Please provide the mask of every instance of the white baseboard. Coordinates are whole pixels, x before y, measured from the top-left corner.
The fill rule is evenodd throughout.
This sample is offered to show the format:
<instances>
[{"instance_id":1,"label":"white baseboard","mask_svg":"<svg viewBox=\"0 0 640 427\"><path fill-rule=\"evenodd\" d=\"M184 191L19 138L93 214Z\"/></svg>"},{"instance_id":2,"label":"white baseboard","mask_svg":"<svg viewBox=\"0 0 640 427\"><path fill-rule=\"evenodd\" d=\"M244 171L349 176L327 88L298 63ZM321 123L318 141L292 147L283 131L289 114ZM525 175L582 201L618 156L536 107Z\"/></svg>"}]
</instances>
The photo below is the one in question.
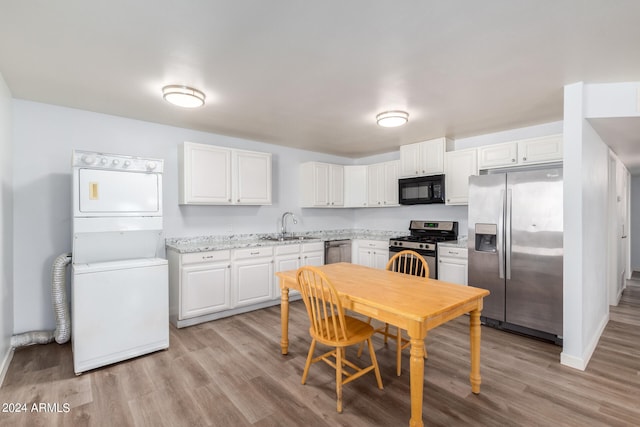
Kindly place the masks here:
<instances>
[{"instance_id":1,"label":"white baseboard","mask_svg":"<svg viewBox=\"0 0 640 427\"><path fill-rule=\"evenodd\" d=\"M591 340L584 350L582 357L579 357L567 354L563 351L561 354L561 364L572 368L584 371L586 368L596 348L600 338L604 331L609 320L609 314L608 312L601 322L595 334L593 335Z\"/></svg>"},{"instance_id":2,"label":"white baseboard","mask_svg":"<svg viewBox=\"0 0 640 427\"><path fill-rule=\"evenodd\" d=\"M0 366L0 386L1 388L4 380L14 353L14 349L13 347L9 347L6 353L2 359L2 362Z\"/></svg>"}]
</instances>

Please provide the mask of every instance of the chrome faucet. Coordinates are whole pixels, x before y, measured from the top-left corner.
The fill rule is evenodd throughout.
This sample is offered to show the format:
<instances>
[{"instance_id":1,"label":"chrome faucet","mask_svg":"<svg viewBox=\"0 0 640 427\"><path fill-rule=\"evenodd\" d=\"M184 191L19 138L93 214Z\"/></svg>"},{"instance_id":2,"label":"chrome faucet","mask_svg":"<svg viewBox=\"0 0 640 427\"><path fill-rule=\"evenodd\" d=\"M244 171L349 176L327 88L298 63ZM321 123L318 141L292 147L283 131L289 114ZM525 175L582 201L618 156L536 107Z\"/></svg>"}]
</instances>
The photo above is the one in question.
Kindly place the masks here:
<instances>
[{"instance_id":1,"label":"chrome faucet","mask_svg":"<svg viewBox=\"0 0 640 427\"><path fill-rule=\"evenodd\" d=\"M286 217L291 216L293 223L293 224L297 224L297 219L293 213L291 212L286 212L282 215L281 220L281 227L280 232L281 230L280 237L283 240L287 232L286 229Z\"/></svg>"}]
</instances>

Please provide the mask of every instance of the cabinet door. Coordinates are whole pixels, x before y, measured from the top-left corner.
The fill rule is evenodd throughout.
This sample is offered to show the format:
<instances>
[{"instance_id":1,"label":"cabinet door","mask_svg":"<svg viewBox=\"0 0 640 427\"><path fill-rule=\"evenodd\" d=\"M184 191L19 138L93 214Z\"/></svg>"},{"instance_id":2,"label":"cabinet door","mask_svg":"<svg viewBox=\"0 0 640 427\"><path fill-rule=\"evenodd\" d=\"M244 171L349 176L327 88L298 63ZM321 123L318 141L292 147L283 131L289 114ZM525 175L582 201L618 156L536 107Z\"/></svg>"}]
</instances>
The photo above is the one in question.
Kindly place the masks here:
<instances>
[{"instance_id":1,"label":"cabinet door","mask_svg":"<svg viewBox=\"0 0 640 427\"><path fill-rule=\"evenodd\" d=\"M330 165L329 174L329 183L330 205L333 206L344 206L344 169L342 165Z\"/></svg>"},{"instance_id":2,"label":"cabinet door","mask_svg":"<svg viewBox=\"0 0 640 427\"><path fill-rule=\"evenodd\" d=\"M398 189L398 177L399 161L393 161L389 162L384 162L384 192L383 205L390 206L397 205L399 204Z\"/></svg>"},{"instance_id":3,"label":"cabinet door","mask_svg":"<svg viewBox=\"0 0 640 427\"><path fill-rule=\"evenodd\" d=\"M269 300L273 298L273 258L258 258L234 261L233 267L235 306L242 306L254 304Z\"/></svg>"},{"instance_id":4,"label":"cabinet door","mask_svg":"<svg viewBox=\"0 0 640 427\"><path fill-rule=\"evenodd\" d=\"M302 266L320 266L324 265L324 252L322 251L303 253L302 258Z\"/></svg>"},{"instance_id":5,"label":"cabinet door","mask_svg":"<svg viewBox=\"0 0 640 427\"><path fill-rule=\"evenodd\" d=\"M231 308L230 291L230 266L228 262L221 264L196 264L183 266L181 272L181 295L179 320L203 315Z\"/></svg>"},{"instance_id":6,"label":"cabinet door","mask_svg":"<svg viewBox=\"0 0 640 427\"><path fill-rule=\"evenodd\" d=\"M519 160L521 164L541 163L562 160L563 156L563 142L562 135L555 135L551 136L518 141L518 150Z\"/></svg>"},{"instance_id":7,"label":"cabinet door","mask_svg":"<svg viewBox=\"0 0 640 427\"><path fill-rule=\"evenodd\" d=\"M443 257L439 259L438 274L438 280L464 285L468 285L467 274L467 259L449 258Z\"/></svg>"},{"instance_id":8,"label":"cabinet door","mask_svg":"<svg viewBox=\"0 0 640 427\"><path fill-rule=\"evenodd\" d=\"M357 252L358 254L356 263L360 265L371 267L372 265L372 251L370 248L364 247L359 247Z\"/></svg>"},{"instance_id":9,"label":"cabinet door","mask_svg":"<svg viewBox=\"0 0 640 427\"><path fill-rule=\"evenodd\" d=\"M272 202L272 183L271 154L245 151L234 151L234 163L235 169L234 180L235 188L234 203L238 204L261 205L270 205Z\"/></svg>"},{"instance_id":10,"label":"cabinet door","mask_svg":"<svg viewBox=\"0 0 640 427\"><path fill-rule=\"evenodd\" d=\"M204 144L185 142L180 148L179 174L180 180L180 204L230 204L232 200L231 172L232 160L231 150Z\"/></svg>"},{"instance_id":11,"label":"cabinet door","mask_svg":"<svg viewBox=\"0 0 640 427\"><path fill-rule=\"evenodd\" d=\"M365 207L368 205L367 182L367 165L359 165L357 166L344 166L344 187L345 191L344 196L344 207Z\"/></svg>"},{"instance_id":12,"label":"cabinet door","mask_svg":"<svg viewBox=\"0 0 640 427\"><path fill-rule=\"evenodd\" d=\"M299 253L294 254L275 256L275 272L288 271L293 270L297 270L301 265L301 257ZM281 298L281 292L280 287L278 282L275 289L274 298ZM299 291L290 289L290 296L292 295L299 294Z\"/></svg>"},{"instance_id":13,"label":"cabinet door","mask_svg":"<svg viewBox=\"0 0 640 427\"><path fill-rule=\"evenodd\" d=\"M421 143L420 157L421 171L421 175L427 175L440 174L444 173L445 138L438 138L438 139L427 141Z\"/></svg>"},{"instance_id":14,"label":"cabinet door","mask_svg":"<svg viewBox=\"0 0 640 427\"><path fill-rule=\"evenodd\" d=\"M462 150L447 152L445 156L445 196L447 205L464 205L468 204L468 180L470 176L478 174L477 163L477 149L469 149L467 150Z\"/></svg>"},{"instance_id":15,"label":"cabinet door","mask_svg":"<svg viewBox=\"0 0 640 427\"><path fill-rule=\"evenodd\" d=\"M368 166L367 191L368 189L368 201L369 207L377 207L382 206L384 189L384 166L383 162L378 164L373 164Z\"/></svg>"},{"instance_id":16,"label":"cabinet door","mask_svg":"<svg viewBox=\"0 0 640 427\"><path fill-rule=\"evenodd\" d=\"M377 248L372 251L371 266L375 268L381 269L385 269L389 259L389 253L388 249L381 249Z\"/></svg>"},{"instance_id":17,"label":"cabinet door","mask_svg":"<svg viewBox=\"0 0 640 427\"><path fill-rule=\"evenodd\" d=\"M400 168L399 175L402 177L410 177L419 176L421 173L421 154L420 143L409 144L400 146Z\"/></svg>"},{"instance_id":18,"label":"cabinet door","mask_svg":"<svg viewBox=\"0 0 640 427\"><path fill-rule=\"evenodd\" d=\"M313 165L313 206L330 206L330 188L329 184L330 180L330 164L318 163Z\"/></svg>"},{"instance_id":19,"label":"cabinet door","mask_svg":"<svg viewBox=\"0 0 640 427\"><path fill-rule=\"evenodd\" d=\"M498 144L480 147L478 149L478 168L483 169L516 165L518 158L518 145L515 143L508 143L504 144Z\"/></svg>"}]
</instances>

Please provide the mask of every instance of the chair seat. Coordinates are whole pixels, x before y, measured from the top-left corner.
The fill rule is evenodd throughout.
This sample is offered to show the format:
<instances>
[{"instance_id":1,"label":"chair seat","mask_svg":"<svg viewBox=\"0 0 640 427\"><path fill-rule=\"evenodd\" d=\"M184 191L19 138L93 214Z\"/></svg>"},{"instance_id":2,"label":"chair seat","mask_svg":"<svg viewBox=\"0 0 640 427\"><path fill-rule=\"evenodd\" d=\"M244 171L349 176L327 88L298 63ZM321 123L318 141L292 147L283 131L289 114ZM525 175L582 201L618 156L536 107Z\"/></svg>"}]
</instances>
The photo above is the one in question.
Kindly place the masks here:
<instances>
[{"instance_id":1,"label":"chair seat","mask_svg":"<svg viewBox=\"0 0 640 427\"><path fill-rule=\"evenodd\" d=\"M346 339L334 340L327 340L318 334L317 335L312 327L309 331L311 336L319 342L327 346L340 347L347 347L362 342L371 337L374 333L374 327L368 323L353 317L345 315L344 318L346 329L348 335ZM323 324L323 333L326 333L326 331Z\"/></svg>"}]
</instances>

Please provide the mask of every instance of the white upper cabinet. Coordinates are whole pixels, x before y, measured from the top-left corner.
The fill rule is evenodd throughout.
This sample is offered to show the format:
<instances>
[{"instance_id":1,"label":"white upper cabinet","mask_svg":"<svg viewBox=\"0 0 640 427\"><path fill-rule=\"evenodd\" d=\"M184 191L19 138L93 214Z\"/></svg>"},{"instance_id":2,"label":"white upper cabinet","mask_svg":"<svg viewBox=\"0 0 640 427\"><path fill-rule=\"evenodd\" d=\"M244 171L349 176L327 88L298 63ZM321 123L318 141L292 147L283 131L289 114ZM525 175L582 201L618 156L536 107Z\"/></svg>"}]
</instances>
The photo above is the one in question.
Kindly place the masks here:
<instances>
[{"instance_id":1,"label":"white upper cabinet","mask_svg":"<svg viewBox=\"0 0 640 427\"><path fill-rule=\"evenodd\" d=\"M234 150L233 163L235 167L234 181L231 183L235 185L235 203L239 204L260 205L268 205L272 203L272 187L271 154L247 151Z\"/></svg>"},{"instance_id":2,"label":"white upper cabinet","mask_svg":"<svg viewBox=\"0 0 640 427\"><path fill-rule=\"evenodd\" d=\"M399 161L391 161L368 165L367 176L368 207L381 207L396 206L399 204L398 197L398 177Z\"/></svg>"},{"instance_id":3,"label":"white upper cabinet","mask_svg":"<svg viewBox=\"0 0 640 427\"><path fill-rule=\"evenodd\" d=\"M230 204L232 200L231 187L231 176L232 154L228 148L185 142L179 147L179 180L180 204Z\"/></svg>"},{"instance_id":4,"label":"white upper cabinet","mask_svg":"<svg viewBox=\"0 0 640 427\"><path fill-rule=\"evenodd\" d=\"M562 134L549 136L518 141L518 148L519 162L522 164L526 164L550 162L562 160L563 156L563 143Z\"/></svg>"},{"instance_id":5,"label":"white upper cabinet","mask_svg":"<svg viewBox=\"0 0 640 427\"><path fill-rule=\"evenodd\" d=\"M506 143L484 146L478 148L478 157L479 169L486 169L500 167L504 167L560 161L563 157L562 134L528 139Z\"/></svg>"},{"instance_id":6,"label":"white upper cabinet","mask_svg":"<svg viewBox=\"0 0 640 427\"><path fill-rule=\"evenodd\" d=\"M272 185L271 154L232 149L188 142L184 142L179 149L179 204L200 204L204 205L235 204L267 205L272 203Z\"/></svg>"},{"instance_id":7,"label":"white upper cabinet","mask_svg":"<svg viewBox=\"0 0 640 427\"><path fill-rule=\"evenodd\" d=\"M342 165L338 165L316 162L307 162L300 165L300 202L302 207L342 207L344 204L344 169Z\"/></svg>"},{"instance_id":8,"label":"white upper cabinet","mask_svg":"<svg viewBox=\"0 0 640 427\"><path fill-rule=\"evenodd\" d=\"M483 169L495 167L502 167L512 165L516 165L518 160L518 148L517 143L511 142L509 143L495 144L478 148L478 158L479 168Z\"/></svg>"},{"instance_id":9,"label":"white upper cabinet","mask_svg":"<svg viewBox=\"0 0 640 427\"><path fill-rule=\"evenodd\" d=\"M464 205L468 204L468 180L470 176L478 174L477 149L472 149L458 150L445 153L445 200L447 205Z\"/></svg>"},{"instance_id":10,"label":"white upper cabinet","mask_svg":"<svg viewBox=\"0 0 640 427\"><path fill-rule=\"evenodd\" d=\"M409 177L431 175L440 174L444 173L444 155L447 150L453 148L453 141L443 137L427 141L404 145L400 146L400 169L399 174L400 178Z\"/></svg>"},{"instance_id":11,"label":"white upper cabinet","mask_svg":"<svg viewBox=\"0 0 640 427\"><path fill-rule=\"evenodd\" d=\"M354 165L352 166L344 166L344 207L368 207L367 177L367 173L368 167L365 165Z\"/></svg>"}]
</instances>

